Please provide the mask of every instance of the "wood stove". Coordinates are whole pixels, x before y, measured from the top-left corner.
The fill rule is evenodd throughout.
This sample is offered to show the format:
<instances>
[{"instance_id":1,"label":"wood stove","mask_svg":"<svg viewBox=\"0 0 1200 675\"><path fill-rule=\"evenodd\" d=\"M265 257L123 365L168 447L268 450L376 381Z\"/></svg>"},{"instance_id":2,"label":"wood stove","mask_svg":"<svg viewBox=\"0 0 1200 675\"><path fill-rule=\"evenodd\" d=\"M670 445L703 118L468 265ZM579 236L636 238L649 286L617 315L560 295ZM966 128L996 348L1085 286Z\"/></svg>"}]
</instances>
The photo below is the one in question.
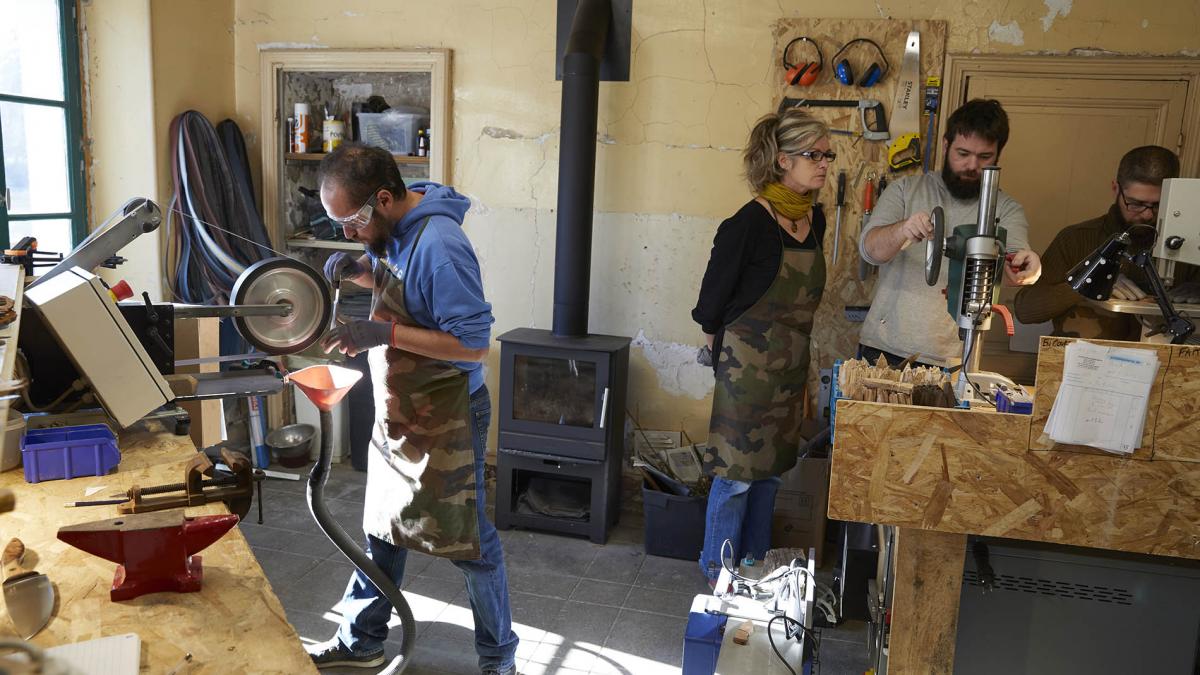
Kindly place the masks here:
<instances>
[{"instance_id":1,"label":"wood stove","mask_svg":"<svg viewBox=\"0 0 1200 675\"><path fill-rule=\"evenodd\" d=\"M589 536L594 542L603 543L618 518L630 338L598 335L562 339L545 330L519 328L501 335L501 363L498 425L499 431L496 519L498 528L527 527Z\"/></svg>"}]
</instances>

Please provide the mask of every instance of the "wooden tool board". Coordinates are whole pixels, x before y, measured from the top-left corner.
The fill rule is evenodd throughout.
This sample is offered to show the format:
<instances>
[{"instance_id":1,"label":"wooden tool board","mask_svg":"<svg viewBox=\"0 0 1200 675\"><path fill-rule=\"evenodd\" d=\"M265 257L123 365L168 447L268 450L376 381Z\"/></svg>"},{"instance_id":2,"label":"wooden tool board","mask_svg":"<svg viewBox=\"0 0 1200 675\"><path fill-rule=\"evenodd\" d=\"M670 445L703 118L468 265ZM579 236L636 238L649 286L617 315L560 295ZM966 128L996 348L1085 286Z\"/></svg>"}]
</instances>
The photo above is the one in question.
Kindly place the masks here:
<instances>
[{"instance_id":1,"label":"wooden tool board","mask_svg":"<svg viewBox=\"0 0 1200 675\"><path fill-rule=\"evenodd\" d=\"M946 21L924 20L786 18L776 22L773 32L773 81L778 83L778 93L772 100L772 110L776 110L782 98L843 99L875 98L882 103L889 123L907 35L912 29L921 32L920 101L924 98L925 77L942 76L947 30ZM861 138L832 134L832 147L838 156L827 183L817 198L823 205L828 225L823 245L828 270L824 297L815 315L808 383L812 398L819 390L819 369L831 367L835 359L855 356L861 324L847 320L844 307L870 305L877 274L870 275L866 281L858 281L858 239L862 218L863 190L868 172L875 170L877 177L887 172L889 184L921 170L919 166L895 173L887 169L887 142L868 142ZM849 40L860 37L872 39L882 48L891 68L875 87L842 86L834 76L833 55ZM816 82L809 86L785 86L782 51L791 39L804 35L817 42L825 58L825 65ZM861 131L856 108L807 108L815 116L834 128ZM848 174L838 262L834 267L832 260L836 211L836 174L841 169ZM869 44L859 43L846 51L857 80L878 55ZM814 57L811 47L798 42L789 55L790 62ZM921 115L921 136L924 145L928 119ZM855 181L861 163L865 164L862 181ZM935 137L935 155L941 142Z\"/></svg>"}]
</instances>

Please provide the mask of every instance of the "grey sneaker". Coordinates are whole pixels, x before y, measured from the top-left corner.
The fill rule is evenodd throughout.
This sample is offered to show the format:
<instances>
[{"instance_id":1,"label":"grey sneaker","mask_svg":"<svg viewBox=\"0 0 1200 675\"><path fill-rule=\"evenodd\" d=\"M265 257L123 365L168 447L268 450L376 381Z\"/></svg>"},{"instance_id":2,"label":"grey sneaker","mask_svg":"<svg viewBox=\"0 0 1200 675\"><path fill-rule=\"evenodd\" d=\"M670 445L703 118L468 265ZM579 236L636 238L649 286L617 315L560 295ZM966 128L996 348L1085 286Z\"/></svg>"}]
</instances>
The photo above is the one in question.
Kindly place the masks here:
<instances>
[{"instance_id":1,"label":"grey sneaker","mask_svg":"<svg viewBox=\"0 0 1200 675\"><path fill-rule=\"evenodd\" d=\"M514 665L507 669L501 670L493 668L489 668L482 671L480 675L521 675L519 674L515 665Z\"/></svg>"},{"instance_id":2,"label":"grey sneaker","mask_svg":"<svg viewBox=\"0 0 1200 675\"><path fill-rule=\"evenodd\" d=\"M340 643L336 636L328 641L304 647L317 668L336 667L351 667L374 668L383 664L386 660L385 653L383 648L361 654L357 654Z\"/></svg>"}]
</instances>

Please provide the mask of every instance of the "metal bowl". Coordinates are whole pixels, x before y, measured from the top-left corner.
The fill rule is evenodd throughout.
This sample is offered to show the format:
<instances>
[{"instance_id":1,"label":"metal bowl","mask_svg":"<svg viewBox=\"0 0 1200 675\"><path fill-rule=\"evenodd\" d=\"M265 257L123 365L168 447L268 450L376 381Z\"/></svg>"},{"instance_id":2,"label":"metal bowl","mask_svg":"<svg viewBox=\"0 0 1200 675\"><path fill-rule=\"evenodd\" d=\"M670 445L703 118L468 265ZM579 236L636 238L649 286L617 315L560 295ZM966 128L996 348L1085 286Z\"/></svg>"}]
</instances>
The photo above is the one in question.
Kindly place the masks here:
<instances>
[{"instance_id":1,"label":"metal bowl","mask_svg":"<svg viewBox=\"0 0 1200 675\"><path fill-rule=\"evenodd\" d=\"M269 433L265 440L266 445L282 464L289 466L301 465L307 463L309 456L309 449L316 430L312 424L298 423L285 426L274 430Z\"/></svg>"}]
</instances>

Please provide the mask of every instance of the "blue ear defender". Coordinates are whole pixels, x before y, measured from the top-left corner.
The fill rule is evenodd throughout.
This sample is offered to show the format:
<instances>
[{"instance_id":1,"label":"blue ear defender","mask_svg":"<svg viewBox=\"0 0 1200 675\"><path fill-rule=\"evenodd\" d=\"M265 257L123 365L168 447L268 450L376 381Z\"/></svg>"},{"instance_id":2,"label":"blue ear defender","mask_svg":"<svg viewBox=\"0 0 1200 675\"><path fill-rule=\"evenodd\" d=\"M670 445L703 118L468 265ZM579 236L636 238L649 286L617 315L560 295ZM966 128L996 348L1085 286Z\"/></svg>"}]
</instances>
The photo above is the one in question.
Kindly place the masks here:
<instances>
[{"instance_id":1,"label":"blue ear defender","mask_svg":"<svg viewBox=\"0 0 1200 675\"><path fill-rule=\"evenodd\" d=\"M883 65L876 62L871 63L857 82L857 86L864 88L874 86L884 78L889 71L890 66L882 49L874 40L867 38L854 38L843 45L833 57L835 79L843 85L848 86L856 84L854 72L847 58L839 59L850 47L858 43L867 43L874 47Z\"/></svg>"}]
</instances>

